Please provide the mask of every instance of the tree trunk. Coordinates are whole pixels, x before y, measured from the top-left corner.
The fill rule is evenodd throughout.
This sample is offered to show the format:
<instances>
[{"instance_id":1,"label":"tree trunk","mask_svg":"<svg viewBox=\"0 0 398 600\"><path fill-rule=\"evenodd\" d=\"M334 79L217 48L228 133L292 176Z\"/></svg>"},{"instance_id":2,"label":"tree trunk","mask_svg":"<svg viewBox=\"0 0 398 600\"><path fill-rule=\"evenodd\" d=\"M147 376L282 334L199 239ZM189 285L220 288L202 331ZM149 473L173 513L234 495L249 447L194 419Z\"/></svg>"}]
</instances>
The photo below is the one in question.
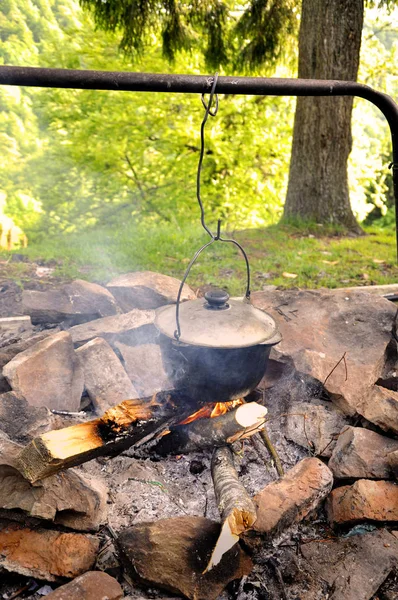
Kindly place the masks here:
<instances>
[{"instance_id":1,"label":"tree trunk","mask_svg":"<svg viewBox=\"0 0 398 600\"><path fill-rule=\"evenodd\" d=\"M353 97L299 97L297 101L287 197L284 210L284 218L298 218L317 222L338 224L357 232L361 231L355 219L349 201L347 161L352 146L351 121ZM298 78L356 81L358 71L364 8L364 0L303 0L299 40L299 59Z\"/></svg>"}]
</instances>

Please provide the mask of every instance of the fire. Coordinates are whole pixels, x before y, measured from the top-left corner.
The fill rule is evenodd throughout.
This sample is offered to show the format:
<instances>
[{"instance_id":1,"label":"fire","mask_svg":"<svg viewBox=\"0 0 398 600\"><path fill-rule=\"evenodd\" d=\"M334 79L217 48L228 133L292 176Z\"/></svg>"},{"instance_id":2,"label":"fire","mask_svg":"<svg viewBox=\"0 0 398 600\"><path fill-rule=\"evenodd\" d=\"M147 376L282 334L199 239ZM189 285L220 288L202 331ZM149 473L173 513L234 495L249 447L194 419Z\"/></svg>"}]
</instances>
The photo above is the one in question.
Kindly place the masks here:
<instances>
[{"instance_id":1,"label":"fire","mask_svg":"<svg viewBox=\"0 0 398 600\"><path fill-rule=\"evenodd\" d=\"M220 416L235 408L240 405L244 403L244 399L240 398L227 402L209 403L204 406L194 413L190 415L184 420L179 423L181 425L188 424L198 419L208 418L212 418Z\"/></svg>"},{"instance_id":2,"label":"fire","mask_svg":"<svg viewBox=\"0 0 398 600\"><path fill-rule=\"evenodd\" d=\"M216 403L210 415L210 418L218 417L243 404L244 402L243 398L238 399L227 402Z\"/></svg>"}]
</instances>

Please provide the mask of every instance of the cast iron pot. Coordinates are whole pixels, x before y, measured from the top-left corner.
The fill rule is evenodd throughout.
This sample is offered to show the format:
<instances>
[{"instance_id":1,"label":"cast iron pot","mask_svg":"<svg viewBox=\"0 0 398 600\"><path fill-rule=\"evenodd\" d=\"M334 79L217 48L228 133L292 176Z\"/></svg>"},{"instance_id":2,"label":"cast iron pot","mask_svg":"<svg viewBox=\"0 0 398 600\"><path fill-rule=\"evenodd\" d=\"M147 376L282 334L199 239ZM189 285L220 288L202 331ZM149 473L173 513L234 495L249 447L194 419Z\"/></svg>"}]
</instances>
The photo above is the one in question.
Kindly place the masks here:
<instances>
[{"instance_id":1,"label":"cast iron pot","mask_svg":"<svg viewBox=\"0 0 398 600\"><path fill-rule=\"evenodd\" d=\"M213 290L205 294L205 298L184 302L179 307L179 318L180 332L179 339L176 339L176 308L172 306L163 307L157 311L155 324L160 332L159 340L165 371L175 388L182 391L199 404L210 402L224 402L243 397L253 390L264 376L271 348L281 340L281 336L273 319L269 314L255 308L246 300L230 299L227 293L222 290Z\"/></svg>"}]
</instances>

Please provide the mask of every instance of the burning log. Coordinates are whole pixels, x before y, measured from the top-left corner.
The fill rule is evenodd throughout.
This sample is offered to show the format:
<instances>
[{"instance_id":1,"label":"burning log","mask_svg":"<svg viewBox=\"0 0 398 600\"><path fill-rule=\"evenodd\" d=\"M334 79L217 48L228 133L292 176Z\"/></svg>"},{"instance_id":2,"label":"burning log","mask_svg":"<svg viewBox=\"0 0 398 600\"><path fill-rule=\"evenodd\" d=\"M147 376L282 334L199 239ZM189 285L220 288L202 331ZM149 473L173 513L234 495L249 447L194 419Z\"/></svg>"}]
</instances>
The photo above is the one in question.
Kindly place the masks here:
<instances>
[{"instance_id":1,"label":"burning log","mask_svg":"<svg viewBox=\"0 0 398 600\"><path fill-rule=\"evenodd\" d=\"M213 454L211 466L211 470L217 503L223 522L220 534L205 571L209 571L220 562L224 554L238 542L240 534L250 529L256 520L257 516L255 504L239 480L234 464L232 451L228 446L216 448Z\"/></svg>"},{"instance_id":2,"label":"burning log","mask_svg":"<svg viewBox=\"0 0 398 600\"><path fill-rule=\"evenodd\" d=\"M127 400L105 412L100 418L61 429L48 432L33 439L21 452L18 457L18 468L25 478L33 482L53 474L63 469L78 465L88 461L96 457L121 451L129 447L160 427L169 425L177 410L170 394L158 393L149 402L144 400Z\"/></svg>"},{"instance_id":3,"label":"burning log","mask_svg":"<svg viewBox=\"0 0 398 600\"><path fill-rule=\"evenodd\" d=\"M155 451L160 455L188 453L209 448L219 447L249 437L263 428L267 409L259 404L252 402L247 404L242 404L237 408L220 416L212 418L201 418L184 424L180 424L170 428L170 432L162 437L155 447Z\"/></svg>"}]
</instances>

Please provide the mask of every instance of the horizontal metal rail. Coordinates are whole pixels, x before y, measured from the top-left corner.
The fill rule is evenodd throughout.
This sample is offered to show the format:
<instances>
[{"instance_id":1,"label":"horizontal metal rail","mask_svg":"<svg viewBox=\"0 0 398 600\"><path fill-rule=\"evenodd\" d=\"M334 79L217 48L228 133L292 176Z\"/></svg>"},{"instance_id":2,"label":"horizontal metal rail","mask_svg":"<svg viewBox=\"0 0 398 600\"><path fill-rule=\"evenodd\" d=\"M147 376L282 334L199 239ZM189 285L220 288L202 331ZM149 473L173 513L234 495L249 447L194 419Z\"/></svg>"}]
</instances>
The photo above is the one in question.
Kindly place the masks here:
<instances>
[{"instance_id":1,"label":"horizontal metal rail","mask_svg":"<svg viewBox=\"0 0 398 600\"><path fill-rule=\"evenodd\" d=\"M26 67L0 66L0 84L7 85L83 89L149 92L206 93L210 91L213 81L213 76L204 76L103 71L56 69ZM351 96L364 98L378 107L387 120L390 128L392 143L392 165L395 205L396 233L398 233L398 106L391 97L368 86L348 81L291 79L252 77L233 77L219 76L217 83L217 93L274 96ZM398 252L398 234L397 236L397 254Z\"/></svg>"}]
</instances>

